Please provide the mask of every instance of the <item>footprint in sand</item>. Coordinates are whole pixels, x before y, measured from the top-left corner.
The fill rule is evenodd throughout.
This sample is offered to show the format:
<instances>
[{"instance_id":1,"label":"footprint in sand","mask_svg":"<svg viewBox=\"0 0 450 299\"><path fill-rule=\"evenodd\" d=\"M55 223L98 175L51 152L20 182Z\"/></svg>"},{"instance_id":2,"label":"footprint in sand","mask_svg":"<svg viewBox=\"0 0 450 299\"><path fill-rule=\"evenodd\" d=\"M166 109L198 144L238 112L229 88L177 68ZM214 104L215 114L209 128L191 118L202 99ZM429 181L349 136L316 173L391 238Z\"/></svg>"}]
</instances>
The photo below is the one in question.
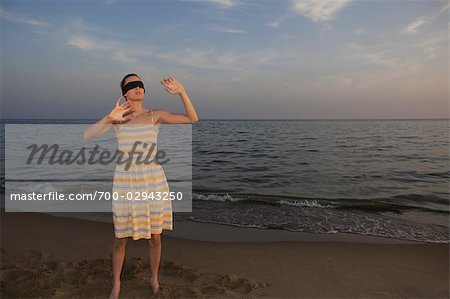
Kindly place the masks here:
<instances>
[{"instance_id":1,"label":"footprint in sand","mask_svg":"<svg viewBox=\"0 0 450 299\"><path fill-rule=\"evenodd\" d=\"M2 249L1 272L1 289L0 294L1 298L22 298L26 297L55 298L106 298L109 293L111 284L111 259L87 259L76 262L70 262L54 260L48 255L35 251L31 252L20 260L11 260ZM234 274L221 275L213 273L202 272L168 261L161 263L160 274L161 289L159 294L152 298L254 298L262 296L267 283L241 278ZM125 260L124 269L122 275L122 293L124 298L151 298L150 275L150 268L147 260L139 258L130 258Z\"/></svg>"}]
</instances>

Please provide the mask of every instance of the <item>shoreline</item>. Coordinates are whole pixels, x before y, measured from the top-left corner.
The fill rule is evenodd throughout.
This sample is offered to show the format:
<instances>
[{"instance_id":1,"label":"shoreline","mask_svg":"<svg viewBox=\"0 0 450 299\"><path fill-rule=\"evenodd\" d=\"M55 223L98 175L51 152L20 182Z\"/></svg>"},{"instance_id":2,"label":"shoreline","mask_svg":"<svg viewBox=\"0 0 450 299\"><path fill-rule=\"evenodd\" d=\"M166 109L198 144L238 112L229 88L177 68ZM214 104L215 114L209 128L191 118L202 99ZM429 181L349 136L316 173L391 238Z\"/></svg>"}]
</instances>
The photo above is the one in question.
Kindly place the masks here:
<instances>
[{"instance_id":1,"label":"shoreline","mask_svg":"<svg viewBox=\"0 0 450 299\"><path fill-rule=\"evenodd\" d=\"M221 227L221 225L175 221L174 232L164 231L162 238L163 247L160 280L165 290L161 297L197 298L207 296L222 298L301 298L310 297L323 298L374 297L378 298L409 297L448 297L449 244L414 243L410 244L372 243L373 238L359 238L354 240L347 236L333 236L338 238L324 242L301 234L302 241L283 240L290 232L278 234L257 229ZM58 217L36 213L9 213L1 212L1 236L2 258L7 260L2 269L2 298L26 297L20 290L30 290L36 285L43 288L34 290L35 297L41 291L52 291L52 295L42 294L47 298L106 298L110 285L112 244L114 236L112 224L79 219ZM123 276L123 298L144 297L150 289L148 282L148 256L146 240L128 241ZM211 234L231 242L218 242L184 239L181 237L202 238ZM269 238L264 242L240 242L239 237L252 235L255 241L261 238L262 233ZM19 277L30 275L30 271L36 271L31 285ZM48 276L42 277L45 271L49 272ZM89 284L97 281L95 286ZM70 277L81 277L74 280Z\"/></svg>"},{"instance_id":2,"label":"shoreline","mask_svg":"<svg viewBox=\"0 0 450 299\"><path fill-rule=\"evenodd\" d=\"M188 219L183 219L183 217L178 217L175 212L174 217L174 231L164 231L164 235L179 239L222 243L267 243L287 241L296 242L335 242L354 243L377 244L450 244L448 243L424 242L369 235L365 235L349 233L335 233L325 234L291 231L279 229L256 228L225 224L206 222ZM77 219L81 219L87 221L112 224L112 217L110 222L106 222L104 217L95 221L91 216L81 217L74 217L50 215L55 217Z\"/></svg>"},{"instance_id":3,"label":"shoreline","mask_svg":"<svg viewBox=\"0 0 450 299\"><path fill-rule=\"evenodd\" d=\"M310 233L273 229L245 227L190 220L182 220L174 223L174 231L169 231L165 232L166 235L174 238L190 240L224 243L263 243L286 242L332 242L353 243L376 244L436 244L434 243L429 243L374 236L346 233L324 234ZM197 234L200 230L202 234Z\"/></svg>"}]
</instances>

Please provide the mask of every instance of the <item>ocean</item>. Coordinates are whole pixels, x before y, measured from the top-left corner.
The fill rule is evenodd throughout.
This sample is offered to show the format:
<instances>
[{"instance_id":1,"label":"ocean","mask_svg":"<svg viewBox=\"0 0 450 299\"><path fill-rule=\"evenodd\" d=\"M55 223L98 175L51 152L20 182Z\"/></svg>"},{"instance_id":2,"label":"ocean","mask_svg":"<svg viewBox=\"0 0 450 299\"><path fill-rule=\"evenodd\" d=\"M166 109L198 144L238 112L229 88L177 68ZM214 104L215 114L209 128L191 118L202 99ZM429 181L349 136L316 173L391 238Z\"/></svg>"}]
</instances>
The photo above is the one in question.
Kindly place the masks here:
<instances>
[{"instance_id":1,"label":"ocean","mask_svg":"<svg viewBox=\"0 0 450 299\"><path fill-rule=\"evenodd\" d=\"M450 177L449 158L449 119L418 120L204 120L192 126L192 213L183 213L183 217L195 221L256 228L307 232L322 234L349 233L434 243L449 243L449 181ZM1 189L4 194L5 181L4 166L5 124L92 124L97 120L3 120L2 125ZM108 181L112 179L112 173L99 174L101 180ZM53 181L40 183L45 190L51 190ZM116 143L113 137L105 141L111 147ZM83 177L82 168L73 176ZM92 219L99 220L98 214L92 213ZM22 189L28 190L25 182Z\"/></svg>"}]
</instances>

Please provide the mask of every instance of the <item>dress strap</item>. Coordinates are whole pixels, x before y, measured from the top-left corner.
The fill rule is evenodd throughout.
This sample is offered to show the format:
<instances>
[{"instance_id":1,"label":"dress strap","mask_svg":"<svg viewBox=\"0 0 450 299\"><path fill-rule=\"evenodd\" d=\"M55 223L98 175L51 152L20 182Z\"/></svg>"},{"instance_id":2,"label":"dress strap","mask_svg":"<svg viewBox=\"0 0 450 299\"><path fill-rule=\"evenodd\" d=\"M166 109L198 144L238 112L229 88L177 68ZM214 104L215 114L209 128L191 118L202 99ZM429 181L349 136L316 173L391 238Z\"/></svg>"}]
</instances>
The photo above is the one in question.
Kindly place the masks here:
<instances>
[{"instance_id":1,"label":"dress strap","mask_svg":"<svg viewBox=\"0 0 450 299\"><path fill-rule=\"evenodd\" d=\"M153 117L153 109L151 109L151 112L152 124L154 124Z\"/></svg>"}]
</instances>

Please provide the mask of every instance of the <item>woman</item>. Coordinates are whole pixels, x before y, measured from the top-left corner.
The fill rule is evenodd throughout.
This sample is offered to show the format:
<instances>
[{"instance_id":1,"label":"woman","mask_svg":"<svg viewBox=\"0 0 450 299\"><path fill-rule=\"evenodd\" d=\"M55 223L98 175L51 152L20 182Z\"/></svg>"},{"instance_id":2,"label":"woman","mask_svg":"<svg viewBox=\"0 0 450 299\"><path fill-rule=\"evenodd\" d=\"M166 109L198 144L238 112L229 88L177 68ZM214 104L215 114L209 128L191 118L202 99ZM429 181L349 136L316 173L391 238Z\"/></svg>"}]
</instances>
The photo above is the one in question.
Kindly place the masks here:
<instances>
[{"instance_id":1,"label":"woman","mask_svg":"<svg viewBox=\"0 0 450 299\"><path fill-rule=\"evenodd\" d=\"M128 238L148 240L148 249L151 271L151 284L154 294L158 293L159 289L158 273L161 256L161 234L163 229L172 230L172 212L170 200L161 201L151 200L127 200L127 194L138 194L156 192L168 192L169 190L164 172L160 165L153 163L132 164L128 169L118 163L114 175L113 192L124 197L113 201L113 213L115 236L112 253L113 285L109 298L118 298L120 291L120 277L125 255L125 250ZM130 149L133 142L141 145L141 151L149 150L150 146L144 148L143 144L155 144L160 124L191 124L198 121L198 116L182 84L172 77L165 78L160 83L165 86L168 93L179 95L185 107L186 114L179 114L159 109L145 109L142 104L144 97L145 89L141 78L135 74L128 74L121 81L122 94L126 99L126 103L120 104L121 96L116 101L115 108L107 115L85 131L84 136L87 140L105 134L111 127L115 130L120 150L126 154Z\"/></svg>"}]
</instances>

